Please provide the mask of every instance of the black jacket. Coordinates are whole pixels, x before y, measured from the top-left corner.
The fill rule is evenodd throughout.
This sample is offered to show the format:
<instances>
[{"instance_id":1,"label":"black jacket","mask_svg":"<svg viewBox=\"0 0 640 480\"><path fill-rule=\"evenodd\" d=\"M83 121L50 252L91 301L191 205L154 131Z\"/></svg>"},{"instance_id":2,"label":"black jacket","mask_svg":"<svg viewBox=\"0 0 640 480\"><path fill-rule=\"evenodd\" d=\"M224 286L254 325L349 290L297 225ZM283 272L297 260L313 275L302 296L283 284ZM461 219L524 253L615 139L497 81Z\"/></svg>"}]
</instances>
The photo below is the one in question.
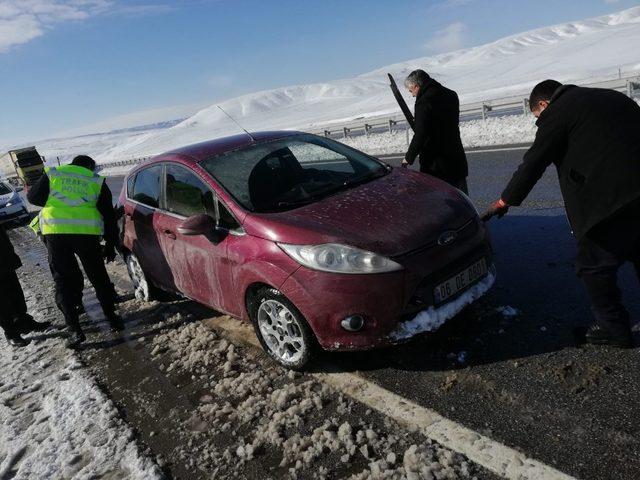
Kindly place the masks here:
<instances>
[{"instance_id":1,"label":"black jacket","mask_svg":"<svg viewBox=\"0 0 640 480\"><path fill-rule=\"evenodd\" d=\"M103 182L97 203L97 208L103 218L104 224L104 238L106 243L114 246L118 244L118 231L115 213L112 201L112 194L105 181ZM49 179L47 175L43 175L36 184L30 187L27 196L28 201L34 205L44 207L48 198L50 189L49 184Z\"/></svg>"},{"instance_id":2,"label":"black jacket","mask_svg":"<svg viewBox=\"0 0 640 480\"><path fill-rule=\"evenodd\" d=\"M640 106L622 93L611 90L579 87L566 85L559 88L553 95L549 105L541 114L536 124L538 129L534 143L524 156L523 162L515 173L501 196L508 205L520 205L550 164L555 164L568 218L575 236L579 239L593 227L624 206L640 198Z\"/></svg>"},{"instance_id":3,"label":"black jacket","mask_svg":"<svg viewBox=\"0 0 640 480\"><path fill-rule=\"evenodd\" d=\"M4 226L0 225L0 274L3 274L14 271L22 266L20 259L15 252L12 244L5 230Z\"/></svg>"},{"instance_id":4,"label":"black jacket","mask_svg":"<svg viewBox=\"0 0 640 480\"><path fill-rule=\"evenodd\" d=\"M404 159L412 165L416 157L420 156L421 171L429 173L448 182L453 182L466 178L468 174L468 166L459 131L459 102L457 94L453 91L446 88L433 79L429 79L427 85L420 90L415 105L415 130L414 135Z\"/></svg>"}]
</instances>

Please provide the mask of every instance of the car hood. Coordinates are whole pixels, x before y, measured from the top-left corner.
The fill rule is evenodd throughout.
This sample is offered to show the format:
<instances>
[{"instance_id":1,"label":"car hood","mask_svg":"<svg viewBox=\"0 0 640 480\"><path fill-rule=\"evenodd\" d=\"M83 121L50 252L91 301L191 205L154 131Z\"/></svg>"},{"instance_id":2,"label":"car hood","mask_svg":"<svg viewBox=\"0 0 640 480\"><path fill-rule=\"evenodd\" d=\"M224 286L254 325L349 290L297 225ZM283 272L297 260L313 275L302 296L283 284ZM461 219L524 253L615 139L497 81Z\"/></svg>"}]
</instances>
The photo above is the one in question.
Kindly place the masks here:
<instances>
[{"instance_id":1,"label":"car hood","mask_svg":"<svg viewBox=\"0 0 640 480\"><path fill-rule=\"evenodd\" d=\"M0 206L2 206L6 205L7 202L11 201L14 196L14 193L12 192L6 194L0 195Z\"/></svg>"},{"instance_id":2,"label":"car hood","mask_svg":"<svg viewBox=\"0 0 640 480\"><path fill-rule=\"evenodd\" d=\"M341 243L388 256L398 256L435 241L444 231L458 229L477 216L475 210L456 189L433 177L409 170L395 168L388 174L378 179L323 199L315 203L284 212L247 215L244 224L245 230L248 234L284 243L301 244Z\"/></svg>"}]
</instances>

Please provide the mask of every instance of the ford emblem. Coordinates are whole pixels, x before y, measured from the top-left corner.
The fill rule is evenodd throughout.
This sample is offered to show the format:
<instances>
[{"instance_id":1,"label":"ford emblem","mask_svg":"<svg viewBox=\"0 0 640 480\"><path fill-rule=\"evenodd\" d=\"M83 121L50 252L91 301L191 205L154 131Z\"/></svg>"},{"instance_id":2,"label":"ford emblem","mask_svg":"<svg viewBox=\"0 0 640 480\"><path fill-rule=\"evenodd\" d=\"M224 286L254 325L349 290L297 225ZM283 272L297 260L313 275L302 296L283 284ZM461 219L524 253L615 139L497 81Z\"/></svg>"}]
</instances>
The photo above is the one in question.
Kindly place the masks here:
<instances>
[{"instance_id":1,"label":"ford emblem","mask_svg":"<svg viewBox=\"0 0 640 480\"><path fill-rule=\"evenodd\" d=\"M437 241L438 245L442 246L446 246L451 244L454 243L458 235L456 231L446 231L439 236Z\"/></svg>"}]
</instances>

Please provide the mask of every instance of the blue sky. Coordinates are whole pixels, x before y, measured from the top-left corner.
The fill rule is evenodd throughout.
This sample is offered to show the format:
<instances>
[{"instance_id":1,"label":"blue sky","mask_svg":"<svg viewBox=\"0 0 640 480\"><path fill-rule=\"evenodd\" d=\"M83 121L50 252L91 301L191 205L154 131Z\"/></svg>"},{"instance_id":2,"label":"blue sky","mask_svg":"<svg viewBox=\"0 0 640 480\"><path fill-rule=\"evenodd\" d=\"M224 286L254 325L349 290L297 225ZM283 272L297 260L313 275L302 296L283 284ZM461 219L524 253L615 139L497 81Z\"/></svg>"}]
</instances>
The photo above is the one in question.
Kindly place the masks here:
<instances>
[{"instance_id":1,"label":"blue sky","mask_svg":"<svg viewBox=\"0 0 640 480\"><path fill-rule=\"evenodd\" d=\"M608 13L637 5L639 1L623 0L392 0L159 0L137 1L111 0L0 0L0 145L10 145L67 133L125 126L179 117L209 104L244 93L286 85L308 83L353 76L394 62L480 44L528 29Z\"/></svg>"}]
</instances>

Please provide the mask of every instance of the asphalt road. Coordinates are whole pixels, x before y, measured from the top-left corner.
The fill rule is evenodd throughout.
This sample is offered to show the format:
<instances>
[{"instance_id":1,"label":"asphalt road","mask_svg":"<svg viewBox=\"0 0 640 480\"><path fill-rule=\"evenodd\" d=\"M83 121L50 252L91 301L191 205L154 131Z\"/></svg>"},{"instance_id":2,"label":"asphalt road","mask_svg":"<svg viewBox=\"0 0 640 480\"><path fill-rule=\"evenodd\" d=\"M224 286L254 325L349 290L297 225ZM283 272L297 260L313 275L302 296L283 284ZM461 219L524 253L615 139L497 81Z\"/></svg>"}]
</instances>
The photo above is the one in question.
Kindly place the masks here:
<instances>
[{"instance_id":1,"label":"asphalt road","mask_svg":"<svg viewBox=\"0 0 640 480\"><path fill-rule=\"evenodd\" d=\"M409 344L375 353L329 354L317 368L358 371L380 385L555 467L580 478L636 480L640 475L640 421L636 413L640 400L638 350L620 350L609 348L577 347L572 333L575 326L587 325L591 318L586 296L574 273L575 243L565 216L555 171L551 168L537 185L523 207L512 209L506 217L490 223L498 277L496 285L487 297L432 336L418 339ZM469 153L470 172L469 181L470 195L480 212L499 195L522 158L524 150ZM640 320L640 285L628 266L624 266L619 281L625 301L634 319ZM501 306L512 306L521 312L517 318L506 319L495 310ZM119 192L123 178L114 177L107 180L113 191ZM399 165L399 159L386 159L390 163ZM636 325L636 343L640 341Z\"/></svg>"}]
</instances>

